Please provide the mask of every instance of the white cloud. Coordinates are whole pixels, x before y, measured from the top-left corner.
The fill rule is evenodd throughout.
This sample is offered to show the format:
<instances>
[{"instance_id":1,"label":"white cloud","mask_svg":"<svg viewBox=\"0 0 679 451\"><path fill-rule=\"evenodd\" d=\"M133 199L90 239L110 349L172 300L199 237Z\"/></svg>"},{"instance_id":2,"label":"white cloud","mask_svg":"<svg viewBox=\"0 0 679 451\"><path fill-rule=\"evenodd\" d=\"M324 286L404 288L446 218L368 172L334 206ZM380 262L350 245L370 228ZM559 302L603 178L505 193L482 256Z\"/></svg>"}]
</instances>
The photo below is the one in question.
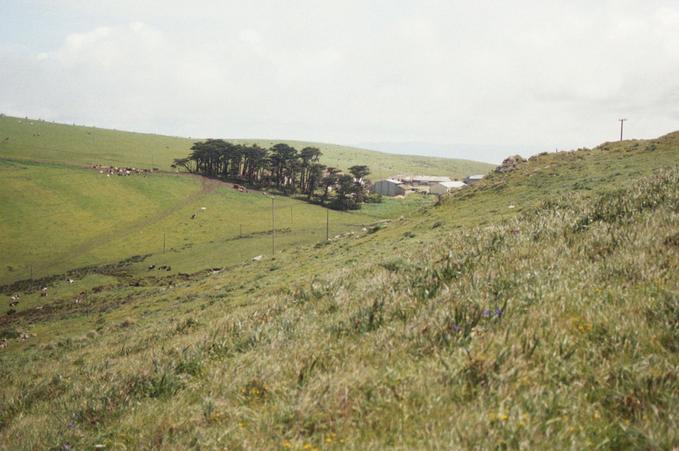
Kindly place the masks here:
<instances>
[{"instance_id":1,"label":"white cloud","mask_svg":"<svg viewBox=\"0 0 679 451\"><path fill-rule=\"evenodd\" d=\"M60 14L90 18L93 26L62 35L54 49L22 47L21 42L0 43L0 109L65 121L196 136L303 138L346 143L370 141L413 141L544 146L549 149L594 144L615 136L617 116L629 116L628 130L632 136L653 136L678 127L679 7L672 1L537 2L448 2L363 1L323 2L300 0L292 2L164 2L162 7L144 2L121 1L108 3L64 2ZM498 159L495 154L478 158Z\"/></svg>"}]
</instances>

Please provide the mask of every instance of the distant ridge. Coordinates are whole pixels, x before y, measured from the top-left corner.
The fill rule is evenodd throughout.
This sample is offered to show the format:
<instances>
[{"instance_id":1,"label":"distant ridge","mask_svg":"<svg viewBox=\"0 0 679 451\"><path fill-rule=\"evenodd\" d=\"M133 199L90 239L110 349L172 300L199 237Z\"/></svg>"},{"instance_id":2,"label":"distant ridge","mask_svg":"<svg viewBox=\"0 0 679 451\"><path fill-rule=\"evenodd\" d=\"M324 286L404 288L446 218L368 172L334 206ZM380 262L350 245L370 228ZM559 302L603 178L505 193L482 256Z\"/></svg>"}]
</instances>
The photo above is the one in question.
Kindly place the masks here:
<instances>
[{"instance_id":1,"label":"distant ridge","mask_svg":"<svg viewBox=\"0 0 679 451\"><path fill-rule=\"evenodd\" d=\"M183 138L148 133L130 132L86 126L62 124L33 119L0 116L0 158L4 158L85 165L95 163L169 169L173 159L186 156L192 144L203 138ZM236 139L221 137L232 142L259 145L265 148L280 142L299 148L310 146L318 147L323 153L321 160L325 165L346 169L355 164L364 164L370 166L372 179L377 179L400 173L415 173L427 175L445 175L458 178L473 173L485 173L494 168L491 164L468 160L410 155L399 155L348 146L297 140L253 139Z\"/></svg>"}]
</instances>

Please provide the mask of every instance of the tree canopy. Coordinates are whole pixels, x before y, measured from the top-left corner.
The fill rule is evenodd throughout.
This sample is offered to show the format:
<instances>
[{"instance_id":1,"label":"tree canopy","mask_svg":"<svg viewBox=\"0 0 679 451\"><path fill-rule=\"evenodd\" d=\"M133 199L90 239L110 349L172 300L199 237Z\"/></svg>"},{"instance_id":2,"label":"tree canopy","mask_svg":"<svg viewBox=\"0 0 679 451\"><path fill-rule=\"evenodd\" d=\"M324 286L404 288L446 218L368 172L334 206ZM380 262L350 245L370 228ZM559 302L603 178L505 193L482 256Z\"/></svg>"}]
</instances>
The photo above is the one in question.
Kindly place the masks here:
<instances>
[{"instance_id":1,"label":"tree canopy","mask_svg":"<svg viewBox=\"0 0 679 451\"><path fill-rule=\"evenodd\" d=\"M371 173L366 165L356 165L349 168L349 174L344 174L338 168L327 167L319 162L322 152L317 147L306 147L299 151L286 143L278 143L267 149L254 145L235 144L221 139L209 139L193 143L190 154L185 158L175 159L173 166L206 176L238 181L253 186L274 188L286 194L304 194L308 200L316 201L335 209L347 209L360 208L360 204L366 199L366 176Z\"/></svg>"}]
</instances>

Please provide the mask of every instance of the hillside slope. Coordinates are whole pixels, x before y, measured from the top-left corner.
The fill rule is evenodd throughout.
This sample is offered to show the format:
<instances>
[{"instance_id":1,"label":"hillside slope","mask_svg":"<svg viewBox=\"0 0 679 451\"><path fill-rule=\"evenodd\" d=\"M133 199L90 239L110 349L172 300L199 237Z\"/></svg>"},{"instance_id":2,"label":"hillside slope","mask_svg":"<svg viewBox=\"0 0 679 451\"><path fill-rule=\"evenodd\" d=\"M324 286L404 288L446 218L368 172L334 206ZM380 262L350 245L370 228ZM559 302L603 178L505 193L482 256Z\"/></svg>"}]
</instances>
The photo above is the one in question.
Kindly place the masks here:
<instances>
[{"instance_id":1,"label":"hillside slope","mask_svg":"<svg viewBox=\"0 0 679 451\"><path fill-rule=\"evenodd\" d=\"M450 197L436 207L329 243L286 250L274 258L215 273L147 279L139 286L112 273L105 279L53 284L46 299L27 289L22 297L29 306L0 320L0 333L9 340L0 353L0 442L9 448L119 446L157 448L354 448L358 449L433 448L670 449L679 445L679 243L679 133L652 141L611 144L592 150L544 155ZM90 284L80 296L78 284Z\"/></svg>"},{"instance_id":2,"label":"hillside slope","mask_svg":"<svg viewBox=\"0 0 679 451\"><path fill-rule=\"evenodd\" d=\"M20 280L37 279L82 267L110 264L136 256L149 256L127 270L137 274L155 275L146 269L151 265L172 267L169 273L185 273L236 264L259 255L270 255L272 251L272 197L259 192L239 193L229 184L196 176L156 173L148 176L108 177L94 170L53 164L0 159L0 248L3 254L0 269L0 286ZM278 249L319 242L329 233L336 234L359 230L379 220L401 214L426 203L426 199L414 198L403 201L388 200L380 204L369 204L359 211L337 212L287 197L275 196L276 245Z\"/></svg>"},{"instance_id":3,"label":"hillside slope","mask_svg":"<svg viewBox=\"0 0 679 451\"><path fill-rule=\"evenodd\" d=\"M169 170L174 159L184 157L190 152L190 146L200 138L191 139L150 134L136 133L82 126L58 124L37 120L0 116L0 158L65 164L88 165L95 163L109 165L144 167L157 167ZM239 139L231 139L232 142L252 144L268 147L278 142L285 142L299 149L308 146L318 147L324 153L320 161L327 165L346 169L353 165L366 164L372 169L372 178L377 179L402 173L433 175L447 175L460 178L471 174L488 172L493 166L489 164L466 160L391 154L345 146L301 141L282 141Z\"/></svg>"}]
</instances>

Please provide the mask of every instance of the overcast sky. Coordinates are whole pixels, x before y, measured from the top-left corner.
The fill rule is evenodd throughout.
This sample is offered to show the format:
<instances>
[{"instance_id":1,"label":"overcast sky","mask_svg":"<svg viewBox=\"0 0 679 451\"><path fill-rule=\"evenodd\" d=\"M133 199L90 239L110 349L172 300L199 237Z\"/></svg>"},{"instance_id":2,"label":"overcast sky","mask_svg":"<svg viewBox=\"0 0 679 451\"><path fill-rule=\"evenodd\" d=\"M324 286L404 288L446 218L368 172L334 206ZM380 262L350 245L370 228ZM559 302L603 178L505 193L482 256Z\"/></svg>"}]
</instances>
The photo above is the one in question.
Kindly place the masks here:
<instances>
[{"instance_id":1,"label":"overcast sky","mask_svg":"<svg viewBox=\"0 0 679 451\"><path fill-rule=\"evenodd\" d=\"M494 162L510 152L563 149L594 145L617 137L619 117L627 117L627 137L654 137L679 128L679 0L458 1L340 0L202 1L28 1L0 0L0 112L79 124L198 137L303 139L344 144L363 144L403 151L468 157Z\"/></svg>"}]
</instances>

